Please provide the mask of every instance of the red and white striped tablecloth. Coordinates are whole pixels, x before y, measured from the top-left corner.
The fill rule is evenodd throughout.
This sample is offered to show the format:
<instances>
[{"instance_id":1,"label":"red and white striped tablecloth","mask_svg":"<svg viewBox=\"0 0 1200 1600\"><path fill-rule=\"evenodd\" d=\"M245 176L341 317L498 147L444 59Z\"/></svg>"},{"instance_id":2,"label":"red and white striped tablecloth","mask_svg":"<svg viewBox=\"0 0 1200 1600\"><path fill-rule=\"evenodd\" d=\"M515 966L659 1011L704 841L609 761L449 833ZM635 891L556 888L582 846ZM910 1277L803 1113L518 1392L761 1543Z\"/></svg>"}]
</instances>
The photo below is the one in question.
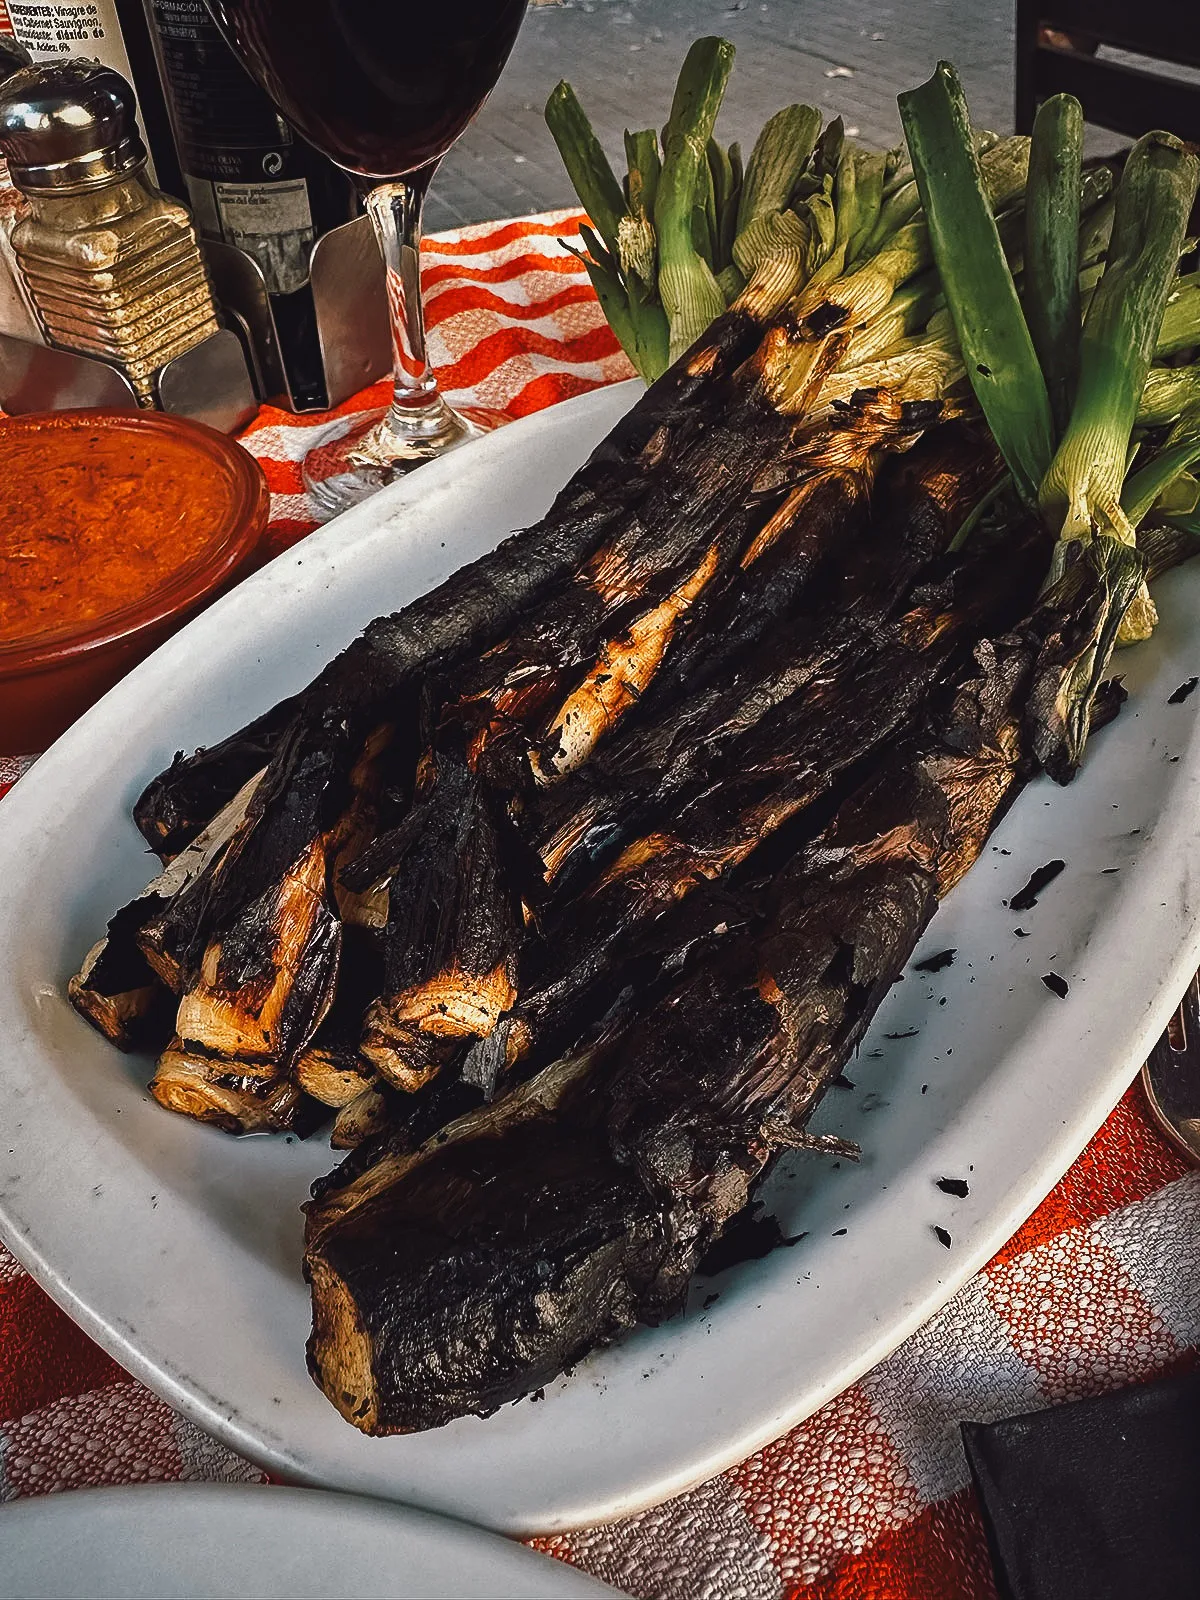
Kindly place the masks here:
<instances>
[{"instance_id":1,"label":"red and white striped tablecloth","mask_svg":"<svg viewBox=\"0 0 1200 1600\"><path fill-rule=\"evenodd\" d=\"M956 1428L960 1419L1000 1416L1110 1389L1192 1365L1200 1338L1200 1180L1161 1142L1132 1089L1055 1191L994 1261L886 1362L777 1443L702 1487L626 1522L538 1542L640 1600L984 1600L995 1595ZM185 1479L260 1480L260 1471L207 1437L132 1380L61 1314L0 1248L0 1500L90 1485ZM430 241L424 267L433 357L451 401L483 403L520 416L631 372L599 312L586 277L558 240L573 239L580 216L562 212L457 231ZM262 461L273 489L271 547L281 550L312 528L298 469L316 422L266 408L247 432L246 444ZM354 411L387 398L383 383L342 407ZM0 792L18 776L22 764L0 759Z\"/></svg>"}]
</instances>

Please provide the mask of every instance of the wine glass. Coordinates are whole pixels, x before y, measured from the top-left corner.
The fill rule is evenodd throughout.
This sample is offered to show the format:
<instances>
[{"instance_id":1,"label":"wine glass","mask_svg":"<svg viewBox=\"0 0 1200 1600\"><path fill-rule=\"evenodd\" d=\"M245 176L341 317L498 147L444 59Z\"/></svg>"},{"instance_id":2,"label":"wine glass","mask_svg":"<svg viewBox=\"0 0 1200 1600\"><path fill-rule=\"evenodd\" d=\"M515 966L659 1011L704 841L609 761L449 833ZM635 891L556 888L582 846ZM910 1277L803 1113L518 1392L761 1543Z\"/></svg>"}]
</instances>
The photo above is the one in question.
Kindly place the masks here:
<instances>
[{"instance_id":1,"label":"wine glass","mask_svg":"<svg viewBox=\"0 0 1200 1600\"><path fill-rule=\"evenodd\" d=\"M486 100L508 58L525 11L524 0L340 0L206 0L233 49L291 124L358 184L377 234L386 267L394 353L394 398L386 411L354 420L336 437L325 435L304 460L304 478L312 499L326 518L356 503L394 478L504 420L500 413L451 409L439 393L426 351L419 268L422 201L438 163Z\"/></svg>"}]
</instances>

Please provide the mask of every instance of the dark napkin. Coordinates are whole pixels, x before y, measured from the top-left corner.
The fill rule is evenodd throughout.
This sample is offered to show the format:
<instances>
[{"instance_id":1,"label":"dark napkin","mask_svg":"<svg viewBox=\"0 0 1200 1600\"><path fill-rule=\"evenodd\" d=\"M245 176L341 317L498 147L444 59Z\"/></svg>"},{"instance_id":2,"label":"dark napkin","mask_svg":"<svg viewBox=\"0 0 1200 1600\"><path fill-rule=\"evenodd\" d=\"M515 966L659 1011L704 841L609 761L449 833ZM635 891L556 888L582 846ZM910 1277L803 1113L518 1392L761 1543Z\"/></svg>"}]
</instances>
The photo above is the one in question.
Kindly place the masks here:
<instances>
[{"instance_id":1,"label":"dark napkin","mask_svg":"<svg viewBox=\"0 0 1200 1600\"><path fill-rule=\"evenodd\" d=\"M962 1423L964 1445L981 1504L1001 1600L1185 1600L1200 1596L1200 1373L1193 1373L990 1424Z\"/></svg>"}]
</instances>

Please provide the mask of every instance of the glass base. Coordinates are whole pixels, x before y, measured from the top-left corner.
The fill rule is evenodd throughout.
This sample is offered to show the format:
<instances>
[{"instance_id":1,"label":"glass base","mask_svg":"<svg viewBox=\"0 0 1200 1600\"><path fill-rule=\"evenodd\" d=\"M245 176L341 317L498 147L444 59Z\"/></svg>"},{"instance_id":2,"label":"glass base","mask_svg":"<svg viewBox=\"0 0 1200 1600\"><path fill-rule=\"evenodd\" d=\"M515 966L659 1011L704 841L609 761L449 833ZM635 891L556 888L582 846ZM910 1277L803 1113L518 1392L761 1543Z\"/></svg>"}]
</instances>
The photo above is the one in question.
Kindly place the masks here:
<instances>
[{"instance_id":1,"label":"glass base","mask_svg":"<svg viewBox=\"0 0 1200 1600\"><path fill-rule=\"evenodd\" d=\"M328 430L304 458L302 476L310 501L320 520L324 522L365 499L417 467L510 421L506 413L481 407L450 408L440 397L419 412L401 413L392 408L358 415Z\"/></svg>"}]
</instances>

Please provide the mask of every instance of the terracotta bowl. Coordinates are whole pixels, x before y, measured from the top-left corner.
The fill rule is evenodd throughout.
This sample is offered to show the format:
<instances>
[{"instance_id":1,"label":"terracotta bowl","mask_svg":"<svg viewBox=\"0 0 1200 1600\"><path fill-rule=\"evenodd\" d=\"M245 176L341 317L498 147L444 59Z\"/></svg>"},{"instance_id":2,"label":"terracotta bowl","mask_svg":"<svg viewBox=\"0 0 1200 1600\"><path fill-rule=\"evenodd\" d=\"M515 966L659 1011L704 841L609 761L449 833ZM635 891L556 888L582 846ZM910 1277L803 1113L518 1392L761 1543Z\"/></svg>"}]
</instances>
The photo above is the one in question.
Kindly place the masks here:
<instances>
[{"instance_id":1,"label":"terracotta bowl","mask_svg":"<svg viewBox=\"0 0 1200 1600\"><path fill-rule=\"evenodd\" d=\"M69 620L48 630L0 641L0 755L42 751L113 684L200 609L235 582L253 562L269 517L269 492L258 462L234 441L200 423L160 413L89 410L25 416L0 421L0 482L12 491L9 505L18 505L20 491L38 492L37 447L44 442L47 472L66 449L84 451L98 429L124 431L186 447L209 490L218 485L220 510L181 565L116 609L73 626ZM5 536L12 533L17 515L0 504L0 584L3 580ZM111 527L113 561L122 560L121 527ZM17 445L23 470L15 483L5 456L17 458ZM147 475L146 495L154 496L153 472Z\"/></svg>"}]
</instances>

